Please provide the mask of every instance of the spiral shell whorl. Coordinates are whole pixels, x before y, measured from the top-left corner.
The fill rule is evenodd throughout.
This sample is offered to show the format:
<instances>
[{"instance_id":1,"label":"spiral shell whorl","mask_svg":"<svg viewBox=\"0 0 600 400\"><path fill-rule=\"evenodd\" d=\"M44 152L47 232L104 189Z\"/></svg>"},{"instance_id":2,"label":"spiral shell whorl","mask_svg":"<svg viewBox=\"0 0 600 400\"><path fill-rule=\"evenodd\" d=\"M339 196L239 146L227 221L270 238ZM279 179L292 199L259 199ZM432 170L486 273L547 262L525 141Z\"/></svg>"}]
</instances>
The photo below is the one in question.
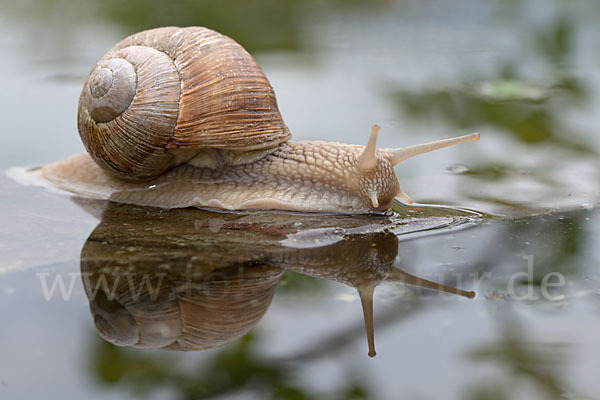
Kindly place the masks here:
<instances>
[{"instance_id":1,"label":"spiral shell whorl","mask_svg":"<svg viewBox=\"0 0 600 400\"><path fill-rule=\"evenodd\" d=\"M89 95L85 97L86 101L86 107L94 121L101 123L109 122L120 115L128 108L136 93L136 88L137 82L135 69L131 63L124 59L119 58L106 60L98 63L96 67L89 76Z\"/></svg>"},{"instance_id":2,"label":"spiral shell whorl","mask_svg":"<svg viewBox=\"0 0 600 400\"><path fill-rule=\"evenodd\" d=\"M149 47L131 46L106 55L97 65L90 75L84 87L80 100L79 117L79 131L83 142L95 161L118 176L127 179L142 179L156 176L173 165L174 156L165 149L175 129L179 109L180 85L179 74L171 59L164 53Z\"/></svg>"}]
</instances>

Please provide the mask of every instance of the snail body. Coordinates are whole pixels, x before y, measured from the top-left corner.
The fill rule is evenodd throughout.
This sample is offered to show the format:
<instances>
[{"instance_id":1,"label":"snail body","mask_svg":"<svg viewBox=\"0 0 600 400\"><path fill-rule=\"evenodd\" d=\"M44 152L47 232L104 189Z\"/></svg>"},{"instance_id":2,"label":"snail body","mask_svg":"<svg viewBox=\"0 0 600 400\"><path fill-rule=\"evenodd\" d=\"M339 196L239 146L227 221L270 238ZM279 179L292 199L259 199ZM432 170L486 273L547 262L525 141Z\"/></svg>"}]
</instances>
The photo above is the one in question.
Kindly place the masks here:
<instances>
[{"instance_id":1,"label":"snail body","mask_svg":"<svg viewBox=\"0 0 600 400\"><path fill-rule=\"evenodd\" d=\"M185 28L168 27L141 32L119 42L96 64L84 85L79 103L78 129L87 152L44 167L41 172L44 177L61 188L84 196L105 198L121 202L170 208L195 206L228 209L271 209L363 213L388 210L397 195L407 202L412 202L400 189L393 167L405 159L428 151L480 138L475 134L398 149L377 149L376 142L379 127L374 126L367 146L315 141L289 142L291 136L280 115L273 89L252 56L233 40L209 29L199 27Z\"/></svg>"}]
</instances>

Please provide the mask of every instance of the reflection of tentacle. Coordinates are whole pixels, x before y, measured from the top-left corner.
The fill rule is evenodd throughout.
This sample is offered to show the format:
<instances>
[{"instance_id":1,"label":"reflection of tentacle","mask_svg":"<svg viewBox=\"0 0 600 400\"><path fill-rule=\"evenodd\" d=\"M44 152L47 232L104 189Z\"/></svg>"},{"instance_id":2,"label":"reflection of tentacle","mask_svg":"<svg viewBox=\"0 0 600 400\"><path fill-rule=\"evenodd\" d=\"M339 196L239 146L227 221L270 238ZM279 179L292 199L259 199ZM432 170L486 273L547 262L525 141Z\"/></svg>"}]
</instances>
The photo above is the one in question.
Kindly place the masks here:
<instances>
[{"instance_id":1,"label":"reflection of tentacle","mask_svg":"<svg viewBox=\"0 0 600 400\"><path fill-rule=\"evenodd\" d=\"M374 341L373 302L373 296L375 287L375 283L370 284L364 284L358 287L358 290L362 306L369 351L368 350L368 355L373 358L376 354Z\"/></svg>"},{"instance_id":2,"label":"reflection of tentacle","mask_svg":"<svg viewBox=\"0 0 600 400\"><path fill-rule=\"evenodd\" d=\"M471 291L466 291L456 288L430 281L417 277L399 269L393 268L385 279L386 281L395 282L399 282L418 287L430 289L447 293L454 294L469 298L475 298L475 292Z\"/></svg>"}]
</instances>

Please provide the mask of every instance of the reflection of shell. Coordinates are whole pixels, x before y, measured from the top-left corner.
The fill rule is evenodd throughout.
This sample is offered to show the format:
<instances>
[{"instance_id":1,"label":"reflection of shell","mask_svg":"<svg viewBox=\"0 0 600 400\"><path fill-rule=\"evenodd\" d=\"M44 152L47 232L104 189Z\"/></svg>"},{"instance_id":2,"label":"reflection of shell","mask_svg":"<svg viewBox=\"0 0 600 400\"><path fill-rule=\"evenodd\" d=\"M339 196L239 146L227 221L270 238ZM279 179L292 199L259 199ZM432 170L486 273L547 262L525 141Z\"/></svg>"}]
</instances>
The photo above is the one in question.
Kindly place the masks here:
<instances>
[{"instance_id":1,"label":"reflection of shell","mask_svg":"<svg viewBox=\"0 0 600 400\"><path fill-rule=\"evenodd\" d=\"M90 308L93 315L95 324L101 336L106 340L117 345L144 348L159 348L169 345L179 338L182 331L177 302L171 295L171 287L165 282L158 283L156 277L149 275L103 273L99 272L84 277L84 282L90 303ZM143 279L147 279L155 288L159 288L156 292L149 290L147 286L141 286ZM99 289L94 294L94 287ZM86 285L86 280L91 283ZM102 285L103 281L108 285Z\"/></svg>"},{"instance_id":2,"label":"reflection of shell","mask_svg":"<svg viewBox=\"0 0 600 400\"><path fill-rule=\"evenodd\" d=\"M235 268L224 269L208 274L196 274L192 269L187 273L190 278L187 282L183 273L172 274L149 272L124 273L119 269L103 268L103 262L88 255L82 258L83 278L95 324L101 336L113 344L138 348L165 348L184 351L206 349L225 344L243 335L259 322L272 300L276 286L282 274L282 269L263 267Z\"/></svg>"},{"instance_id":3,"label":"reflection of shell","mask_svg":"<svg viewBox=\"0 0 600 400\"><path fill-rule=\"evenodd\" d=\"M258 323L271 303L278 282L284 270L263 268L253 272L256 268L238 270L238 275L223 279L217 278L201 285L194 284L187 288L180 286L177 294L183 323L183 330L181 338L168 348L178 350L200 350L222 345L242 336Z\"/></svg>"}]
</instances>

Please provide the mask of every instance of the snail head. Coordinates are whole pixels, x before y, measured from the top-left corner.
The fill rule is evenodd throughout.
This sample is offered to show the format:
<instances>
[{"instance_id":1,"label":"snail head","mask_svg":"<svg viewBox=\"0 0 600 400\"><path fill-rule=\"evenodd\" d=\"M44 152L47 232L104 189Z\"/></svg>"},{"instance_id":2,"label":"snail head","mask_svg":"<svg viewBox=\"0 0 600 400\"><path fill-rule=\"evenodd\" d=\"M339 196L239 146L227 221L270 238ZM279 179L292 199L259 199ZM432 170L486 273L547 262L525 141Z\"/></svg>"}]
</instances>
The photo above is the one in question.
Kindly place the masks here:
<instances>
[{"instance_id":1,"label":"snail head","mask_svg":"<svg viewBox=\"0 0 600 400\"><path fill-rule=\"evenodd\" d=\"M359 156L357 165L360 175L360 187L363 194L371 203L375 210L387 210L396 196L400 197L403 201L409 204L414 202L401 189L394 170L395 166L407 159L417 155L464 142L480 140L478 133L416 145L395 149L387 148L378 150L376 146L377 136L381 128L377 125L373 125L370 138L367 145Z\"/></svg>"}]
</instances>

